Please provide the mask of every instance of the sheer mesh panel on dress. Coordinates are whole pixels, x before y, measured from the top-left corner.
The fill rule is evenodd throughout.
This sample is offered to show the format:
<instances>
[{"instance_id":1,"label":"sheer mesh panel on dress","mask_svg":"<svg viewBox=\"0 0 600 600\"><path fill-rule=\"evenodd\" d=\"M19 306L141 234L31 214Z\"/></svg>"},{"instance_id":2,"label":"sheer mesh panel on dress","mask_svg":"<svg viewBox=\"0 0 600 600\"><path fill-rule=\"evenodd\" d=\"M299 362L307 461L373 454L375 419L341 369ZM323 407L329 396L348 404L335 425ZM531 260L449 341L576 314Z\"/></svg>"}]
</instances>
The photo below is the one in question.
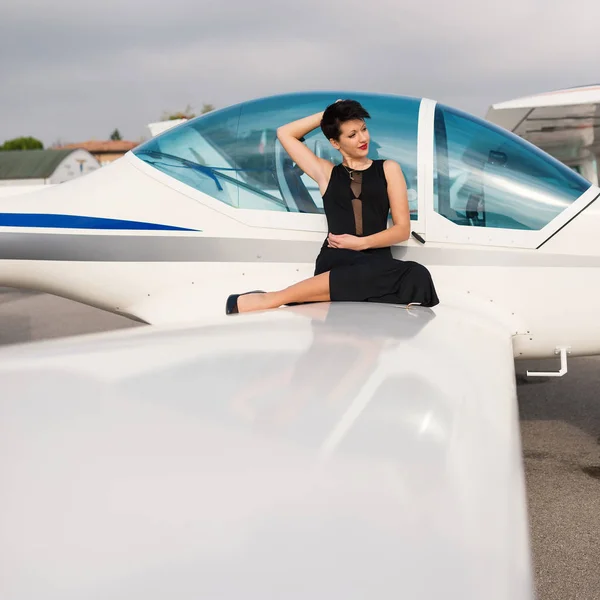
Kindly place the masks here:
<instances>
[{"instance_id":1,"label":"sheer mesh panel on dress","mask_svg":"<svg viewBox=\"0 0 600 600\"><path fill-rule=\"evenodd\" d=\"M362 183L363 173L356 171L349 171L348 173L351 181L350 186L355 198L352 201L352 205L354 214L356 234L358 236L363 236L363 230L362 201L360 197L362 190Z\"/></svg>"}]
</instances>

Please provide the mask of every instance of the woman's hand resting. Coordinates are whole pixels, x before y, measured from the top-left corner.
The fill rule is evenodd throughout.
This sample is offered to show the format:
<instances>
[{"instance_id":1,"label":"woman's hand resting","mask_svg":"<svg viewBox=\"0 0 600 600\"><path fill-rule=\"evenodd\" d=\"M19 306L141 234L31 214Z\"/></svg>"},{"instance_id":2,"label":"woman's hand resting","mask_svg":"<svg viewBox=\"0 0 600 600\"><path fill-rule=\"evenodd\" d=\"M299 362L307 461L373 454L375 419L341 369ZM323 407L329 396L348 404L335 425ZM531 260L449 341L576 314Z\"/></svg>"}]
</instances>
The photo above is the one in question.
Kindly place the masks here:
<instances>
[{"instance_id":1,"label":"woman's hand resting","mask_svg":"<svg viewBox=\"0 0 600 600\"><path fill-rule=\"evenodd\" d=\"M355 236L347 234L336 235L329 233L328 238L328 246L334 248L348 249L352 250L361 251L367 249L367 247L365 239Z\"/></svg>"}]
</instances>

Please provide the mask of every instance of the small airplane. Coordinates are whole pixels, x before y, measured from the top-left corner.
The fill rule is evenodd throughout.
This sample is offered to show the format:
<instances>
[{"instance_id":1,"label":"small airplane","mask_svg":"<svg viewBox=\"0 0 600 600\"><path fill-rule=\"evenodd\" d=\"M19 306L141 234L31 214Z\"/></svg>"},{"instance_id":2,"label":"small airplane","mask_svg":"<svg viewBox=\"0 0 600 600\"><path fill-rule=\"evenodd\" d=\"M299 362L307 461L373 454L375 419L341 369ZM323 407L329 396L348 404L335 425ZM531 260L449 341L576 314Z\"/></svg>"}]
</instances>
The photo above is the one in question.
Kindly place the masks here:
<instances>
[{"instance_id":1,"label":"small airplane","mask_svg":"<svg viewBox=\"0 0 600 600\"><path fill-rule=\"evenodd\" d=\"M0 201L0 284L45 291L159 326L7 348L0 351L1 435L7 449L0 465L3 487L0 508L6 522L0 542L3 564L1 595L8 600L24 600L50 589L64 598L110 596L161 598L176 589L179 596L319 597L533 598L527 520L517 414L514 359L561 356L560 376L567 371L567 355L600 354L600 327L593 298L600 285L600 189L571 169L507 130L432 100L362 93L314 92L262 98L203 115L161 133L105 168L60 186ZM224 314L226 295L243 290L280 288L312 274L314 259L327 232L319 190L294 164L276 139L277 126L316 111L341 97L355 97L370 111L371 158L390 158L400 162L408 185L413 237L393 250L396 257L422 262L431 270L441 302L433 309L376 304L324 303L230 316ZM333 149L318 130L304 140L320 156L334 159Z\"/></svg>"},{"instance_id":2,"label":"small airplane","mask_svg":"<svg viewBox=\"0 0 600 600\"><path fill-rule=\"evenodd\" d=\"M595 84L546 92L493 104L487 112L486 119L524 138L578 172L595 185L598 185L600 162L600 85Z\"/></svg>"},{"instance_id":3,"label":"small airplane","mask_svg":"<svg viewBox=\"0 0 600 600\"><path fill-rule=\"evenodd\" d=\"M312 274L316 255L327 231L317 186L292 163L275 137L277 126L327 104L335 94L314 92L265 98L222 109L183 123L146 142L111 165L70 182L28 194L0 199L0 284L48 292L152 324L194 322L223 313L225 297L236 290L283 287ZM600 208L595 202L600 189L534 146L503 129L431 100L369 94L353 94L371 110L372 157L393 158L401 164L408 184L414 238L394 249L395 256L424 263L431 271L443 301L486 314L505 323L512 336L515 358L551 357L562 347L574 355L600 353L600 327L593 302L580 302L600 286L600 248L596 240ZM335 152L319 130L308 135L305 142L320 156L335 159Z\"/></svg>"}]
</instances>

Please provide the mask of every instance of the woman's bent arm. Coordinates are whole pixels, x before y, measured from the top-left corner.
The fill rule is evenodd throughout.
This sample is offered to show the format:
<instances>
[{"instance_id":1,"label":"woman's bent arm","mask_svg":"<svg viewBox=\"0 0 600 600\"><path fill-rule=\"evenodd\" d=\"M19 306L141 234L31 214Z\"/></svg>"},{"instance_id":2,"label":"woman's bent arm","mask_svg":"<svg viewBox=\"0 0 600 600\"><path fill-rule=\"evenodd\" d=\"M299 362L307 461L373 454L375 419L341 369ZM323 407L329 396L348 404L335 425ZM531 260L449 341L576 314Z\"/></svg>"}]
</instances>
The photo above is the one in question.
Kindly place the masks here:
<instances>
[{"instance_id":1,"label":"woman's bent arm","mask_svg":"<svg viewBox=\"0 0 600 600\"><path fill-rule=\"evenodd\" d=\"M399 164L391 160L384 161L384 170L387 182L387 188L392 218L394 225L385 230L375 234L362 238L364 245L364 249L386 247L399 243L406 240L410 237L410 215L408 203L408 196L406 182Z\"/></svg>"},{"instance_id":2,"label":"woman's bent arm","mask_svg":"<svg viewBox=\"0 0 600 600\"><path fill-rule=\"evenodd\" d=\"M298 166L319 185L323 194L329 178L334 164L324 159L317 157L300 139L313 130L320 126L323 112L319 112L312 115L287 124L277 129L277 137L286 151Z\"/></svg>"}]
</instances>

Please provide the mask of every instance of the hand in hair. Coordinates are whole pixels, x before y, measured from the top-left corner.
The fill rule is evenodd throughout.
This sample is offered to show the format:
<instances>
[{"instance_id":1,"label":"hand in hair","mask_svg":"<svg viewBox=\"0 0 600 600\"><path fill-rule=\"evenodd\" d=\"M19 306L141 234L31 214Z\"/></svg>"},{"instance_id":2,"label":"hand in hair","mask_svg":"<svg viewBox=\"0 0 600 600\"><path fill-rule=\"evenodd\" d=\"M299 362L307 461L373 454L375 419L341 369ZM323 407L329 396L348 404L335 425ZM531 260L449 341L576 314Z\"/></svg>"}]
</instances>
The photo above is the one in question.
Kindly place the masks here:
<instances>
[{"instance_id":1,"label":"hand in hair","mask_svg":"<svg viewBox=\"0 0 600 600\"><path fill-rule=\"evenodd\" d=\"M321 194L325 192L333 166L331 162L316 156L301 140L305 135L320 126L323 115L323 111L297 120L282 126L277 129L277 137L285 150L295 163L299 166L301 170L315 181L319 186Z\"/></svg>"}]
</instances>

